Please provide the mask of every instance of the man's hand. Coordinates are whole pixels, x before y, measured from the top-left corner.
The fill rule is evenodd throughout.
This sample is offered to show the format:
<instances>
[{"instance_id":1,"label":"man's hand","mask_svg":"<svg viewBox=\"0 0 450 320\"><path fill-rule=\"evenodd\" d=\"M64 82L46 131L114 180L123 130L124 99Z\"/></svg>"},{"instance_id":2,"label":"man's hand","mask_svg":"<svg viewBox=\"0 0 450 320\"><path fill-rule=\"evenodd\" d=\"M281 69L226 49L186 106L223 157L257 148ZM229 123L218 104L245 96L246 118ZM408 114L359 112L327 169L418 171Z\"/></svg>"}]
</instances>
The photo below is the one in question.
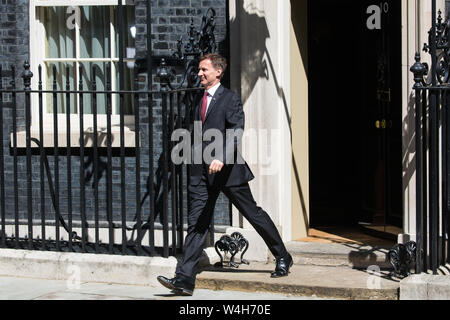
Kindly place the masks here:
<instances>
[{"instance_id":1,"label":"man's hand","mask_svg":"<svg viewBox=\"0 0 450 320\"><path fill-rule=\"evenodd\" d=\"M209 168L209 174L211 174L215 173L220 172L224 165L223 162L222 162L218 160L213 160Z\"/></svg>"}]
</instances>

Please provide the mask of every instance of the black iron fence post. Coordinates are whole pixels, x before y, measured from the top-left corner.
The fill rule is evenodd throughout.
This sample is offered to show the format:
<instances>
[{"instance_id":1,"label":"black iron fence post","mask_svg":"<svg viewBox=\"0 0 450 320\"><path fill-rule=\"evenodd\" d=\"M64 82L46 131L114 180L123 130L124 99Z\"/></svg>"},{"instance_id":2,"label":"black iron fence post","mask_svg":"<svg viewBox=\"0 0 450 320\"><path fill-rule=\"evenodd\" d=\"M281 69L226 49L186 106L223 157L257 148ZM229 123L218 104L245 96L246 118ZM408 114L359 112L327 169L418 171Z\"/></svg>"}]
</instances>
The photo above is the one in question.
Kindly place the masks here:
<instances>
[{"instance_id":1,"label":"black iron fence post","mask_svg":"<svg viewBox=\"0 0 450 320\"><path fill-rule=\"evenodd\" d=\"M147 87L148 95L147 93L148 113L148 151L150 156L149 163L149 175L148 179L149 183L149 217L148 221L149 225L148 227L150 252L153 256L155 249L154 243L155 235L154 229L155 209L155 194L153 184L155 176L153 158L154 151L153 144L154 135L153 126L153 96L151 92L153 88L153 81L152 76L153 66L152 43L152 31L151 29L152 25L151 21L152 13L152 1L148 0L147 5L147 58L146 62L147 66Z\"/></svg>"},{"instance_id":2,"label":"black iron fence post","mask_svg":"<svg viewBox=\"0 0 450 320\"><path fill-rule=\"evenodd\" d=\"M99 186L98 153L98 133L97 112L97 82L96 73L97 67L94 65L92 68L92 78L91 80L93 93L92 96L92 102L93 124L93 160L93 176L94 198L94 213L95 235L95 251L99 252L100 249L99 244L100 239L99 238Z\"/></svg>"},{"instance_id":3,"label":"black iron fence post","mask_svg":"<svg viewBox=\"0 0 450 320\"><path fill-rule=\"evenodd\" d=\"M126 174L125 151L125 130L124 126L125 122L124 94L120 93L119 96L120 131L120 161L121 183L121 205L122 227L122 254L126 254L127 245L126 222L127 218L126 211L126 179L125 172ZM117 10L118 32L119 48L119 61L118 65L119 77L119 91L124 90L124 85L125 81L124 74L124 59L123 55L124 51L123 42L123 19L122 21L123 9L122 0L119 0Z\"/></svg>"},{"instance_id":4,"label":"black iron fence post","mask_svg":"<svg viewBox=\"0 0 450 320\"><path fill-rule=\"evenodd\" d=\"M423 270L423 236L422 231L423 229L422 222L424 210L423 209L423 200L424 196L423 183L423 119L421 99L421 88L423 80L423 77L426 71L424 65L420 63L420 55L417 51L415 58L415 63L410 69L414 74L414 79L415 83L414 87L415 93L415 134L416 156L415 155L416 163L416 245L416 273L420 274Z\"/></svg>"},{"instance_id":5,"label":"black iron fence post","mask_svg":"<svg viewBox=\"0 0 450 320\"><path fill-rule=\"evenodd\" d=\"M18 163L17 140L17 108L16 93L15 91L16 87L16 83L15 79L16 75L16 71L14 66L11 67L12 75L11 86L13 90L12 95L13 104L12 113L13 121L12 119L13 133L12 143L13 145L13 162L14 196L14 222L15 228L14 234L15 244L15 248L20 248L19 237L19 215L18 202L19 204L18 195Z\"/></svg>"},{"instance_id":6,"label":"black iron fence post","mask_svg":"<svg viewBox=\"0 0 450 320\"><path fill-rule=\"evenodd\" d=\"M33 73L30 70L30 66L27 60L24 64L24 70L22 76L24 84L25 98L25 115L26 137L26 164L27 196L28 230L28 248L31 250L33 247L33 217L32 194L32 175L31 152L31 87L31 78L33 77Z\"/></svg>"},{"instance_id":7,"label":"black iron fence post","mask_svg":"<svg viewBox=\"0 0 450 320\"><path fill-rule=\"evenodd\" d=\"M80 117L79 121L80 131L80 186L80 211L82 227L82 252L86 252L86 243L88 228L87 230L86 211L86 206L85 179L84 175L85 169L85 161L84 163L85 155L85 148L84 125L84 96L82 92L83 90L83 77L80 77L78 86L80 91L79 98L79 111ZM83 73L83 68L80 64L79 69L79 74L82 75Z\"/></svg>"},{"instance_id":8,"label":"black iron fence post","mask_svg":"<svg viewBox=\"0 0 450 320\"><path fill-rule=\"evenodd\" d=\"M112 105L112 97L111 93L107 93L106 96L107 136L106 135L107 153L107 157L106 184L107 212L108 226L109 242L108 251L111 255L113 253L114 239L113 212L113 208L112 204L113 200L112 191L112 131L111 127ZM106 69L106 83L107 91L111 92L111 67L108 65Z\"/></svg>"},{"instance_id":9,"label":"black iron fence post","mask_svg":"<svg viewBox=\"0 0 450 320\"><path fill-rule=\"evenodd\" d=\"M136 201L136 217L137 221L136 224L137 234L140 235L142 234L142 224L141 199L141 162L140 127L140 115L139 100L139 96L137 92L133 93L134 105L135 129L135 161ZM142 248L142 238L138 235L136 244L138 255L140 255L143 253ZM135 75L134 82L134 90L138 90L139 85L138 82L137 75Z\"/></svg>"},{"instance_id":10,"label":"black iron fence post","mask_svg":"<svg viewBox=\"0 0 450 320\"><path fill-rule=\"evenodd\" d=\"M71 170L72 165L71 144L71 123L70 119L71 113L71 104L70 95L71 97L70 88L70 69L69 65L66 65L66 121L66 163L67 185L67 207L69 236L68 241L68 245L69 251L73 251L72 242L72 177Z\"/></svg>"},{"instance_id":11,"label":"black iron fence post","mask_svg":"<svg viewBox=\"0 0 450 320\"><path fill-rule=\"evenodd\" d=\"M38 75L39 79L38 83L39 99L39 139L40 143L39 147L40 161L40 181L41 203L41 232L42 246L42 250L46 250L46 231L45 227L46 223L45 200L45 184L44 167L45 163L44 148L43 115L43 96L42 71L42 67L40 64L38 67Z\"/></svg>"},{"instance_id":12,"label":"black iron fence post","mask_svg":"<svg viewBox=\"0 0 450 320\"><path fill-rule=\"evenodd\" d=\"M168 213L168 201L169 177L168 168L170 159L169 158L168 142L170 138L168 135L168 127L167 108L168 93L170 85L170 82L173 78L172 70L168 67L164 59L162 59L161 64L156 75L159 79L161 87L161 94L162 102L161 104L162 110L161 114L162 118L162 157L163 173L162 177L163 183L163 198L162 213L161 211L163 222L163 257L169 257L169 236Z\"/></svg>"},{"instance_id":13,"label":"black iron fence post","mask_svg":"<svg viewBox=\"0 0 450 320\"><path fill-rule=\"evenodd\" d=\"M1 219L1 235L0 233L1 241L0 246L5 248L6 244L6 223L5 202L5 187L4 164L4 157L3 152L4 154L3 133L3 106L4 108L3 101L3 94L4 93L0 92L0 197L1 197L0 201ZM2 71L2 67L0 64L0 90L2 90L3 76Z\"/></svg>"},{"instance_id":14,"label":"black iron fence post","mask_svg":"<svg viewBox=\"0 0 450 320\"><path fill-rule=\"evenodd\" d=\"M438 141L439 137L438 128L438 96L437 91L434 89L430 91L430 113L429 117L430 125L430 144L429 148L430 156L430 187L429 191L430 197L430 223L431 245L431 266L433 274L437 274L438 260L437 254L438 252L438 240L439 232L438 228L439 218L439 152ZM432 72L431 76L432 80L432 86L436 86L436 67L437 63L436 40L436 1L432 0L432 18L431 41L431 51L432 63L431 68Z\"/></svg>"},{"instance_id":15,"label":"black iron fence post","mask_svg":"<svg viewBox=\"0 0 450 320\"><path fill-rule=\"evenodd\" d=\"M60 204L59 171L59 158L58 135L58 112L57 85L57 69L55 64L52 68L53 74L52 88L53 90L52 96L53 102L53 123L54 155L54 168L55 202L55 230L56 250L59 251L61 250L60 243L60 232L59 228L60 226L60 222L58 218L61 213L59 204Z\"/></svg>"},{"instance_id":16,"label":"black iron fence post","mask_svg":"<svg viewBox=\"0 0 450 320\"><path fill-rule=\"evenodd\" d=\"M447 123L448 112L447 108L448 102L448 91L441 91L441 117L440 115L441 123L441 158L442 156L441 165L441 173L442 177L441 181L442 213L441 217L442 221L440 231L442 235L442 240L439 255L440 253L440 258L439 265L445 265L445 258L446 254L445 243L445 234L446 232L445 227L447 223L447 219L448 197L447 182L448 170L447 163L448 151L447 147L448 143L448 128Z\"/></svg>"}]
</instances>

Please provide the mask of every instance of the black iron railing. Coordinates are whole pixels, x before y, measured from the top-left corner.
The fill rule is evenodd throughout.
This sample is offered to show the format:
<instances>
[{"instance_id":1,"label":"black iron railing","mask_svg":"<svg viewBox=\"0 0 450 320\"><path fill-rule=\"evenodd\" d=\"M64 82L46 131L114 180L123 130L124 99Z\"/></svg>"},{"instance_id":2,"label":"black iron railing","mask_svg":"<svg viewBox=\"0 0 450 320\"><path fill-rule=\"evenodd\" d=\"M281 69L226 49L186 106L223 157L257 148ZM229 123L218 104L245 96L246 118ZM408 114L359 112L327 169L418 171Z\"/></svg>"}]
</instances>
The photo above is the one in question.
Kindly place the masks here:
<instances>
[{"instance_id":1,"label":"black iron railing","mask_svg":"<svg viewBox=\"0 0 450 320\"><path fill-rule=\"evenodd\" d=\"M58 90L56 86L57 72L56 67L52 68L53 90L42 90L42 68L38 69L38 90L31 90L31 74L29 64L25 63L22 75L24 87L18 90L14 80L8 88L1 87L7 73L9 79L15 79L15 70L0 71L0 172L1 247L12 248L128 254L156 254L155 244L156 218L160 220L162 243L158 245L163 256L173 255L182 249L184 218L186 214L186 202L187 169L184 164L173 164L169 153L173 146L170 138L173 131L182 128L190 130L192 97L200 88L169 89L170 73L164 63L158 72L161 82L161 91L135 90L111 90L109 82L104 91L96 90L96 70L92 70L92 90L83 90L84 84L80 78L77 91L71 83L69 66L65 71L67 81L65 90ZM134 147L125 144L125 124L123 115L120 120L119 146L113 144L112 121L112 98L118 95L121 106L127 94L134 98ZM50 98L53 118L52 141L46 141L44 129L44 95ZM65 131L65 141L59 141L61 120L58 121L58 95L65 97ZM97 100L102 95L106 97L106 133L99 129L97 119L99 106ZM39 132L31 133L32 95L37 95ZM162 132L160 153L155 152L154 123L160 117ZM79 114L78 128L74 128L71 118L71 97L77 97ZM88 140L84 123L87 116L93 118L93 127ZM18 129L20 121L25 133L25 144L19 144L18 135L23 134ZM86 115L86 96L90 96L92 114ZM6 112L12 124L11 131L4 117ZM147 100L143 108L139 95L145 95ZM4 132L11 132L10 146L5 143L10 137L4 136ZM147 199L149 203L147 213L142 210ZM117 228L121 231L121 238L115 240ZM73 141L72 136L76 131L80 141ZM17 113L24 110L25 119L21 119ZM155 114L155 104L159 105L160 114ZM149 240L144 245L143 240L146 232ZM146 145L141 146L141 137L145 137ZM5 170L5 161L13 166ZM21 177L21 169L25 169L26 177ZM24 102L23 108L17 103L18 99ZM142 131L144 118L147 132ZM87 170L87 165L91 162L92 171ZM98 138L105 134L104 143ZM120 114L124 115L124 109L120 106ZM143 157L148 167L143 166ZM102 235L103 228L108 232ZM7 94L9 102L4 101ZM26 226L25 232L20 226ZM127 181L131 176L134 181ZM129 162L135 163L131 168ZM144 109L147 116L143 117Z\"/></svg>"},{"instance_id":2,"label":"black iron railing","mask_svg":"<svg viewBox=\"0 0 450 320\"><path fill-rule=\"evenodd\" d=\"M133 89L125 91L124 64L122 41L122 25L120 18L117 28L119 37L118 90L113 90L110 80L106 80L104 91L98 89L97 77L99 70L94 65L91 70L70 68L58 69L53 65L48 65L44 80L41 65L36 76L32 74L29 63L25 62L21 75L24 84L19 87L15 82L20 77L14 66L7 70L0 70L0 247L36 250L168 256L177 254L183 247L183 233L188 207L188 185L189 169L184 163L175 164L170 157L172 147L171 134L176 129L192 129L192 104L194 95L200 90L196 75L199 56L216 49L214 34L214 9L209 9L203 18L200 32L196 32L192 22L189 34L189 42L183 47L181 38L175 54L165 57L152 56L150 49L145 57L136 57L136 72ZM185 66L183 81L176 86L171 84L175 76L169 64ZM112 108L114 98L118 102L119 132L113 133ZM133 104L133 124L125 123L125 103ZM106 128L99 128L100 108L105 110ZM153 72L156 62L159 90L153 90ZM147 48L151 48L151 26L148 18L147 33ZM81 75L91 75L89 80L81 78L73 84L75 70ZM127 125L134 136L133 142L125 141ZM75 104L78 111L77 123L74 124L71 109ZM49 135L45 130L45 119L53 119ZM37 119L38 132L32 131L32 113ZM64 75L66 79L63 88L58 88L58 79ZM105 69L106 79L112 79L110 66ZM147 16L151 18L151 1L147 1ZM92 118L92 128L86 128L86 117ZM37 89L31 86L33 76L38 78ZM65 128L64 142L60 140L61 126ZM118 16L122 11L122 1L118 1ZM211 241L214 235L214 220L211 225ZM144 73L144 80L138 80L138 74ZM58 112L63 102L66 109Z\"/></svg>"},{"instance_id":3,"label":"black iron railing","mask_svg":"<svg viewBox=\"0 0 450 320\"><path fill-rule=\"evenodd\" d=\"M431 54L431 68L425 63L420 63L420 53L415 54L416 63L410 68L414 75L415 106L416 182L416 273L426 272L430 269L433 274L438 274L439 268L445 266L450 260L450 248L448 244L448 237L450 233L449 215L450 209L449 179L450 169L450 132L449 128L450 120L450 87L449 83L450 59L450 20L443 22L440 11L436 20L436 4L433 0L433 23L429 35L429 42L423 49Z\"/></svg>"}]
</instances>

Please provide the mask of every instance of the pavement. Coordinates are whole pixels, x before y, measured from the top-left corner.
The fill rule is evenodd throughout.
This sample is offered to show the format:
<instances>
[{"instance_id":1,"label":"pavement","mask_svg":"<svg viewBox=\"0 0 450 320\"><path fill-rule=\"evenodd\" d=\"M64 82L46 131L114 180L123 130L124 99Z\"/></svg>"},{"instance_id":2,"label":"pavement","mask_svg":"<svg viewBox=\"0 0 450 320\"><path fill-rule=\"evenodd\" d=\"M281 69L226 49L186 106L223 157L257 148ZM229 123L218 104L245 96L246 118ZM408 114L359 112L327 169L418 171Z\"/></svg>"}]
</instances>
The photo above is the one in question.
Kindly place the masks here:
<instances>
[{"instance_id":1,"label":"pavement","mask_svg":"<svg viewBox=\"0 0 450 320\"><path fill-rule=\"evenodd\" d=\"M213 249L204 257L197 276L196 289L192 297L180 297L173 294L156 281L156 275L173 276L177 260L173 257L166 259L159 257L139 257L31 251L6 249L0 250L0 299L11 300L33 300L37 299L62 300L112 300L116 299L177 300L240 300L296 300L399 300L400 279L392 277L387 258L387 248L366 246L357 244L335 244L313 243L293 241L286 244L294 259L289 276L276 279L270 278L270 273L275 267L275 261L261 262L251 261L249 265L240 264L238 268L225 267L218 268L213 265L219 260Z\"/></svg>"},{"instance_id":2,"label":"pavement","mask_svg":"<svg viewBox=\"0 0 450 320\"><path fill-rule=\"evenodd\" d=\"M162 286L146 286L88 282L75 283L70 280L57 280L2 276L0 279L0 300L159 300L222 300L226 301L235 300L331 300L333 299L320 298L314 295L306 296L293 295L289 293L274 293L253 291L247 292L228 290L224 290L196 289L193 296L178 296Z\"/></svg>"},{"instance_id":3,"label":"pavement","mask_svg":"<svg viewBox=\"0 0 450 320\"><path fill-rule=\"evenodd\" d=\"M213 248L207 248L201 260L193 297L179 297L160 285L156 279L158 275L173 276L180 257L153 257L65 252L0 249L0 299L7 300L198 300L286 300L450 300L450 265L444 266L437 276L427 273L401 278L395 276L388 259L390 244L347 242L336 242L335 238L332 243L301 241L291 241L286 244L288 251L292 254L294 263L287 277L272 279L269 274L275 269L275 262L271 259L265 262L250 261L250 265L240 264L239 253L235 261L240 265L236 268L229 267L227 263L221 268L213 266L220 259Z\"/></svg>"}]
</instances>

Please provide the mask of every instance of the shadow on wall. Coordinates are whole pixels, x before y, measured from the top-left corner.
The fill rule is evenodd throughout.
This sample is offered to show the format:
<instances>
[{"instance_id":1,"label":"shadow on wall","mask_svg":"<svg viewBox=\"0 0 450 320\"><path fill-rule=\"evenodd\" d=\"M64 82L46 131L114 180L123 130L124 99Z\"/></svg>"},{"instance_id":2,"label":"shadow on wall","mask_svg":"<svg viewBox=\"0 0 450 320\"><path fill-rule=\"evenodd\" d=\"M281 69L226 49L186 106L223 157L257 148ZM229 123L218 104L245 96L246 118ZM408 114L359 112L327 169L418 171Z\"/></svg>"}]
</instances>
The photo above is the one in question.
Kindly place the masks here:
<instances>
[{"instance_id":1,"label":"shadow on wall","mask_svg":"<svg viewBox=\"0 0 450 320\"><path fill-rule=\"evenodd\" d=\"M284 91L280 86L277 78L270 54L266 46L266 41L270 38L270 34L265 17L264 9L259 8L254 4L249 1L236 0L236 17L230 20L230 30L240 30L241 36L243 35L248 43L241 41L240 54L239 58L243 62L241 65L241 79L240 77L241 98L244 105L253 91L259 79L263 78L267 80L272 78L276 86L278 94L282 97L287 111L286 100L284 96ZM289 120L288 112L287 116Z\"/></svg>"},{"instance_id":2,"label":"shadow on wall","mask_svg":"<svg viewBox=\"0 0 450 320\"><path fill-rule=\"evenodd\" d=\"M231 63L240 64L240 77L233 77L234 81L239 82L234 85L240 92L242 103L245 105L256 86L258 80L263 79L267 81L272 81L279 97L282 101L285 118L285 123L289 129L291 142L292 144L292 134L290 109L287 102L285 92L278 79L272 57L266 45L267 41L271 36L265 16L263 1L236 0L236 15L234 19L230 19L230 29L234 36L235 40L240 41L240 46L237 46L239 54L235 55L235 59L239 59L239 62L231 61ZM291 11L294 31L305 67L307 72L307 64L308 48L306 36L307 6L306 2L299 3L299 1L291 0ZM292 153L292 163L297 191L300 197L305 227L309 226L307 214L307 209L300 182L299 171L300 166L296 162L294 154ZM251 105L250 108L258 108L258 105Z\"/></svg>"},{"instance_id":3,"label":"shadow on wall","mask_svg":"<svg viewBox=\"0 0 450 320\"><path fill-rule=\"evenodd\" d=\"M251 39L248 44L241 41L240 56L240 60L245 63L241 63L241 93L243 105L246 102L256 85L257 81L261 78L269 79L269 73L265 56L269 56L266 46L266 42L270 35L266 21L264 12L256 8L254 4L246 4L250 1L237 0L236 3L236 18L230 21L230 29L235 30L234 24L238 23L241 34L247 39Z\"/></svg>"},{"instance_id":4,"label":"shadow on wall","mask_svg":"<svg viewBox=\"0 0 450 320\"><path fill-rule=\"evenodd\" d=\"M410 182L416 171L416 144L415 139L416 139L415 110L416 99L415 90L411 88L408 99L406 115L403 115L402 128L402 142L403 146L402 155L402 166L403 192L405 192L407 188L411 188ZM424 79L427 84L431 84L431 71L430 69ZM428 119L428 108L426 108L424 116ZM423 51L420 55L424 55Z\"/></svg>"},{"instance_id":5,"label":"shadow on wall","mask_svg":"<svg viewBox=\"0 0 450 320\"><path fill-rule=\"evenodd\" d=\"M416 160L415 137L415 95L413 91L409 94L407 110L406 115L403 120L402 127L403 148L402 161L403 175L402 173L403 183L403 193L409 187L410 181L416 170L416 165L415 167Z\"/></svg>"}]
</instances>

